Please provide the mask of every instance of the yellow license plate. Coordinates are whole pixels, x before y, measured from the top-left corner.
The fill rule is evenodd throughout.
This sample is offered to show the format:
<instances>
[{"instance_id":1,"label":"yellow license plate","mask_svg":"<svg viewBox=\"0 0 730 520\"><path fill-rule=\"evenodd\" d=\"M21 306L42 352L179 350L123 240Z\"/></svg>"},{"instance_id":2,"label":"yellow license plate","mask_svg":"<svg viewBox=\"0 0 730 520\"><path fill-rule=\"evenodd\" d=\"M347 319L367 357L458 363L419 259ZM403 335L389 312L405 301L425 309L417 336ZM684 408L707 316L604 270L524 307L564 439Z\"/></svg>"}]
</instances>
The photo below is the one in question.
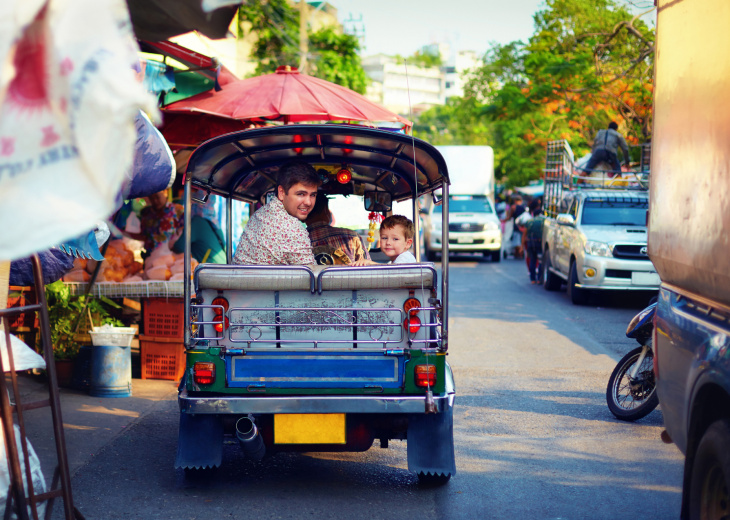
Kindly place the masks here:
<instances>
[{"instance_id":1,"label":"yellow license plate","mask_svg":"<svg viewBox=\"0 0 730 520\"><path fill-rule=\"evenodd\" d=\"M274 444L346 444L345 414L274 414Z\"/></svg>"}]
</instances>

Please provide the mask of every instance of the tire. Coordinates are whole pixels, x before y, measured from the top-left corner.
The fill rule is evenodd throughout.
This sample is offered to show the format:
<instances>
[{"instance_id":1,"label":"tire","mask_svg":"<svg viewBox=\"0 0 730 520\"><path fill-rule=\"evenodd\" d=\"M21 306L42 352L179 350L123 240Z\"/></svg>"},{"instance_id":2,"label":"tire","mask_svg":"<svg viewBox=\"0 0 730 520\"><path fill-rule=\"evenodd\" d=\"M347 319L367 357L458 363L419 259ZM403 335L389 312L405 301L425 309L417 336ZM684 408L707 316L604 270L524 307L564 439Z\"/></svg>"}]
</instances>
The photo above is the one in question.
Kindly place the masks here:
<instances>
[{"instance_id":1,"label":"tire","mask_svg":"<svg viewBox=\"0 0 730 520\"><path fill-rule=\"evenodd\" d=\"M500 262L501 260L501 250L495 250L497 251L486 252L484 253L486 257L488 254L491 255L491 261L494 262Z\"/></svg>"},{"instance_id":2,"label":"tire","mask_svg":"<svg viewBox=\"0 0 730 520\"><path fill-rule=\"evenodd\" d=\"M633 421L643 418L654 410L658 404L653 367L653 352L650 344L650 349L646 354L633 385L630 380L628 374L640 357L642 347L637 347L625 355L619 362L613 371L609 379L606 392L606 400L610 411L617 419L625 421Z\"/></svg>"},{"instance_id":3,"label":"tire","mask_svg":"<svg viewBox=\"0 0 730 520\"><path fill-rule=\"evenodd\" d=\"M567 284L567 292L573 304L578 305L585 305L587 300L587 294L585 289L576 287L578 280L576 262L571 262L570 272Z\"/></svg>"},{"instance_id":4,"label":"tire","mask_svg":"<svg viewBox=\"0 0 730 520\"><path fill-rule=\"evenodd\" d=\"M689 483L689 518L693 520L698 519L714 519L727 518L730 514L730 498L728 494L728 489L730 485L730 452L726 449L730 441L730 420L722 419L711 424L702 437L698 446L691 469L691 479Z\"/></svg>"},{"instance_id":5,"label":"tire","mask_svg":"<svg viewBox=\"0 0 730 520\"><path fill-rule=\"evenodd\" d=\"M419 484L424 487L437 487L445 485L451 478L451 474L435 474L419 472L418 475Z\"/></svg>"},{"instance_id":6,"label":"tire","mask_svg":"<svg viewBox=\"0 0 730 520\"><path fill-rule=\"evenodd\" d=\"M560 289L562 281L559 277L550 271L550 269L552 266L550 257L549 250L545 250L543 257L543 285L546 291L556 291Z\"/></svg>"},{"instance_id":7,"label":"tire","mask_svg":"<svg viewBox=\"0 0 730 520\"><path fill-rule=\"evenodd\" d=\"M426 258L428 262L436 262L438 258L437 257L437 253L428 248L428 246L424 246L424 251Z\"/></svg>"}]
</instances>

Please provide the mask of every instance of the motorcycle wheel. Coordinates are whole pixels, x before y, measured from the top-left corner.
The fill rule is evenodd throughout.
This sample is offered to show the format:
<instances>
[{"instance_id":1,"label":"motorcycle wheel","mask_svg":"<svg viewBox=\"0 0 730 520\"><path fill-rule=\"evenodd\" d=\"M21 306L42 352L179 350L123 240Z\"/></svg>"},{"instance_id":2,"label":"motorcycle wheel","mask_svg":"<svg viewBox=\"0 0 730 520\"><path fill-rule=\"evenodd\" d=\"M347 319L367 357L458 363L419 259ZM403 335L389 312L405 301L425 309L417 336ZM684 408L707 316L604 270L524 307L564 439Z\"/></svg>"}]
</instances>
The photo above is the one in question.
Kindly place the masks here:
<instances>
[{"instance_id":1,"label":"motorcycle wheel","mask_svg":"<svg viewBox=\"0 0 730 520\"><path fill-rule=\"evenodd\" d=\"M642 347L638 347L625 355L619 362L613 371L608 382L606 394L607 404L611 412L617 419L627 421L634 421L644 417L654 410L658 404L653 367L653 352L650 348L640 366L636 381L632 385L628 374L640 357Z\"/></svg>"}]
</instances>

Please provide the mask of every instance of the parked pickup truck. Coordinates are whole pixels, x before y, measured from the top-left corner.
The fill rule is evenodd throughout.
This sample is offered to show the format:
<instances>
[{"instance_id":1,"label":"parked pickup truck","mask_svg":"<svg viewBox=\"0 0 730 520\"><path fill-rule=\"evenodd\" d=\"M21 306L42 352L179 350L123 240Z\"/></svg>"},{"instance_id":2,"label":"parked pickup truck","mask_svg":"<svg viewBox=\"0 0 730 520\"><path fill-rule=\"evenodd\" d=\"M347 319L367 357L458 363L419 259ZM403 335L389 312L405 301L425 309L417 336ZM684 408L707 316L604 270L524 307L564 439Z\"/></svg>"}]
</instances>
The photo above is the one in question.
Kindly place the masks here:
<instances>
[{"instance_id":1,"label":"parked pickup truck","mask_svg":"<svg viewBox=\"0 0 730 520\"><path fill-rule=\"evenodd\" d=\"M546 291L559 290L563 282L567 283L568 294L574 304L585 304L589 291L600 290L626 291L631 290L657 290L661 280L647 254L647 229L645 224L648 207L648 193L639 183L626 181L577 184L565 171L551 176L555 169L547 168L544 206L546 215L543 233L543 281Z\"/></svg>"}]
</instances>

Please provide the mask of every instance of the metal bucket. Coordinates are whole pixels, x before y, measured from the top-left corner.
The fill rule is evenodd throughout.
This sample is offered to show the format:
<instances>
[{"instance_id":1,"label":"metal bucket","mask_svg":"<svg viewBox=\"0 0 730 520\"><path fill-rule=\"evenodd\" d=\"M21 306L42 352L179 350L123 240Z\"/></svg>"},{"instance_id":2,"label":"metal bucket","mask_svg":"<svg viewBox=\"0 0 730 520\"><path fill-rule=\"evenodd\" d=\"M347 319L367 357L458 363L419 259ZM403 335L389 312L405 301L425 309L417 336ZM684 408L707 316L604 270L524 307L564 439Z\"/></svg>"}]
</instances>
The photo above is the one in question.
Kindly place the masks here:
<instances>
[{"instance_id":1,"label":"metal bucket","mask_svg":"<svg viewBox=\"0 0 730 520\"><path fill-rule=\"evenodd\" d=\"M89 392L91 396L102 397L130 397L132 392L131 381L131 347L97 345L92 348L90 384Z\"/></svg>"}]
</instances>

